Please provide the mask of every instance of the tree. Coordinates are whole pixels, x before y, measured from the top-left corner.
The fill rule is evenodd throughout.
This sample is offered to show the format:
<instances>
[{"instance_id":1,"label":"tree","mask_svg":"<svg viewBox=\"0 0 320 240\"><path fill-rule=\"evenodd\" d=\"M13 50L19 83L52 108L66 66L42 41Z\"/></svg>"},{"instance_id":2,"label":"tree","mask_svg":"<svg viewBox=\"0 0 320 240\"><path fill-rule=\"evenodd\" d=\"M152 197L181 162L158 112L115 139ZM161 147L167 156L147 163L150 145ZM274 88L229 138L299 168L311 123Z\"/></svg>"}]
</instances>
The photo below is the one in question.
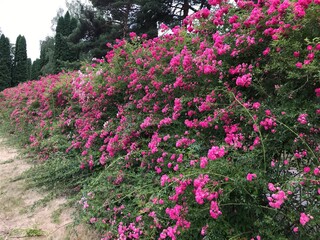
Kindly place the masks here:
<instances>
[{"instance_id":1,"label":"tree","mask_svg":"<svg viewBox=\"0 0 320 240\"><path fill-rule=\"evenodd\" d=\"M30 79L35 80L39 79L39 77L41 74L40 69L41 71L41 59L37 58L32 64L31 70Z\"/></svg>"},{"instance_id":2,"label":"tree","mask_svg":"<svg viewBox=\"0 0 320 240\"><path fill-rule=\"evenodd\" d=\"M25 82L28 78L28 72L27 68L28 64L27 57L26 40L24 36L20 35L17 38L15 47L15 51L13 67L13 71L12 86L15 86L22 82Z\"/></svg>"},{"instance_id":3,"label":"tree","mask_svg":"<svg viewBox=\"0 0 320 240\"><path fill-rule=\"evenodd\" d=\"M112 22L108 19L104 17L104 12L100 10L88 5L84 5L78 2L77 2L72 5L67 6L71 8L73 13L78 20L78 24L77 27L69 37L68 36L69 45L79 53L79 60L86 60L94 58L100 58L104 57L107 51L106 47L106 43L120 37L121 35L120 31L112 26Z\"/></svg>"},{"instance_id":4,"label":"tree","mask_svg":"<svg viewBox=\"0 0 320 240\"><path fill-rule=\"evenodd\" d=\"M71 18L71 17L68 11L64 16L59 17L56 30L55 41L54 57L55 63L55 72L59 72L63 69L68 68L72 62L76 61L78 58L78 53L72 49L68 43L68 37L76 27L77 25L77 21L75 18Z\"/></svg>"},{"instance_id":5,"label":"tree","mask_svg":"<svg viewBox=\"0 0 320 240\"><path fill-rule=\"evenodd\" d=\"M209 10L211 6L209 5L207 0L177 0L173 1L169 1L170 3L168 6L174 16L174 19L180 22L181 25L181 21L193 12L195 12L203 8L208 8Z\"/></svg>"},{"instance_id":6,"label":"tree","mask_svg":"<svg viewBox=\"0 0 320 240\"><path fill-rule=\"evenodd\" d=\"M206 0L140 0L90 0L94 7L99 9L105 12L105 16L113 21L113 27L119 26L122 37L126 37L130 31L134 31L138 33L147 33L151 37L157 36L158 30L158 23L164 23L170 26L181 25L183 19L189 15L189 14L205 7L210 8L210 6Z\"/></svg>"},{"instance_id":7,"label":"tree","mask_svg":"<svg viewBox=\"0 0 320 240\"><path fill-rule=\"evenodd\" d=\"M40 57L40 75L44 76L55 72L54 49L55 51L55 39L52 37L48 37L43 41L41 41L40 46L41 44Z\"/></svg>"},{"instance_id":8,"label":"tree","mask_svg":"<svg viewBox=\"0 0 320 240\"><path fill-rule=\"evenodd\" d=\"M90 0L94 7L98 8L104 11L107 18L108 18L112 21L113 25L113 27L119 27L120 31L121 37L125 37L128 35L129 31L135 23L136 15L140 8L140 5L139 5L137 0L110 0L106 1L102 0Z\"/></svg>"},{"instance_id":9,"label":"tree","mask_svg":"<svg viewBox=\"0 0 320 240\"><path fill-rule=\"evenodd\" d=\"M171 1L165 0L139 0L140 9L137 13L136 19L136 23L133 29L136 32L140 34L147 33L149 38L157 37L158 33L158 23L160 22L168 24L174 22L174 16L170 10L168 6Z\"/></svg>"},{"instance_id":10,"label":"tree","mask_svg":"<svg viewBox=\"0 0 320 240\"><path fill-rule=\"evenodd\" d=\"M11 49L10 42L8 38L3 34L2 34L0 38L0 91L8 87L10 87L11 83L11 53L10 55Z\"/></svg>"},{"instance_id":11,"label":"tree","mask_svg":"<svg viewBox=\"0 0 320 240\"><path fill-rule=\"evenodd\" d=\"M32 62L31 58L27 58L27 80L32 80L31 77Z\"/></svg>"}]
</instances>

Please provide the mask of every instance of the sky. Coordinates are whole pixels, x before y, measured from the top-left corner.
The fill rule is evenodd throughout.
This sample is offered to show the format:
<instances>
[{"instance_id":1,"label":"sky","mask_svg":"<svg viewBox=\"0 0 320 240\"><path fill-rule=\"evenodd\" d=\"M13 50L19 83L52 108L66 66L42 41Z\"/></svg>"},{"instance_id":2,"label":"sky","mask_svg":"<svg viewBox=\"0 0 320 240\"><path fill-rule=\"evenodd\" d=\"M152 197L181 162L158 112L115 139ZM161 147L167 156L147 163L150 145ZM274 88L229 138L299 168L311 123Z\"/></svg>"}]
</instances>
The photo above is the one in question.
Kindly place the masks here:
<instances>
[{"instance_id":1,"label":"sky","mask_svg":"<svg viewBox=\"0 0 320 240\"><path fill-rule=\"evenodd\" d=\"M57 14L58 9L61 8L66 9L65 0L0 0L0 29L5 36L9 38L11 43L14 45L19 34L25 36L27 45L27 55L33 61L37 58L39 58L40 52L40 41L45 40L46 36L53 36L54 34L51 29L52 24L51 21Z\"/></svg>"}]
</instances>

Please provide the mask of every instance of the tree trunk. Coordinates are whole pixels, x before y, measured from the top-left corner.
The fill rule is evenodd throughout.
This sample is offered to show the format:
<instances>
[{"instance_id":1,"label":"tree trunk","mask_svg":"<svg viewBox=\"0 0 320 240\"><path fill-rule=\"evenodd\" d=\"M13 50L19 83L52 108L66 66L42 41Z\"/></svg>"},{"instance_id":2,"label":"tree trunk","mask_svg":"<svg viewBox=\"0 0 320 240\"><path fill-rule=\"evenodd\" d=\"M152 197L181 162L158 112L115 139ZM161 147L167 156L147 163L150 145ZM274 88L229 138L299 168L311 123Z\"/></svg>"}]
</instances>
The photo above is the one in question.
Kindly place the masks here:
<instances>
[{"instance_id":1,"label":"tree trunk","mask_svg":"<svg viewBox=\"0 0 320 240\"><path fill-rule=\"evenodd\" d=\"M183 12L183 19L187 17L189 14L189 8L190 10L189 1L188 0L184 0L182 8Z\"/></svg>"},{"instance_id":2,"label":"tree trunk","mask_svg":"<svg viewBox=\"0 0 320 240\"><path fill-rule=\"evenodd\" d=\"M132 2L133 1L129 0L126 5L125 8L123 22L123 38L125 38L127 36L129 28L129 24L128 23L129 19L129 15L131 11L132 6Z\"/></svg>"}]
</instances>

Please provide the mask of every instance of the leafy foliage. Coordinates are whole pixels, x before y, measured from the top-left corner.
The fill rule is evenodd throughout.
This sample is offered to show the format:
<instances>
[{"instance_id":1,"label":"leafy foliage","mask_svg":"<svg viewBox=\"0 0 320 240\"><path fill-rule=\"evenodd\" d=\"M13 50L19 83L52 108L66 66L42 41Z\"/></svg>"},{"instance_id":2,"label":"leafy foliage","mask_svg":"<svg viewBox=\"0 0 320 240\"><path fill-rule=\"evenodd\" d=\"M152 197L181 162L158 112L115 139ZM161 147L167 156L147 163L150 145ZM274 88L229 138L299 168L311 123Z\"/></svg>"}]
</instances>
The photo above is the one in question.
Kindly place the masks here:
<instances>
[{"instance_id":1,"label":"leafy foliage","mask_svg":"<svg viewBox=\"0 0 320 240\"><path fill-rule=\"evenodd\" d=\"M16 38L15 52L14 56L13 69L12 86L15 86L19 84L28 80L28 64L27 55L26 40L24 36L20 35Z\"/></svg>"},{"instance_id":2,"label":"leafy foliage","mask_svg":"<svg viewBox=\"0 0 320 240\"><path fill-rule=\"evenodd\" d=\"M11 83L11 68L12 70L11 63L11 57L10 52L11 48L9 40L4 34L1 34L0 39L0 91L4 90L5 88L10 87Z\"/></svg>"},{"instance_id":3,"label":"leafy foliage","mask_svg":"<svg viewBox=\"0 0 320 240\"><path fill-rule=\"evenodd\" d=\"M11 122L13 130L24 131L28 145L45 163L38 167L40 174L34 178L40 187L42 183L54 188L60 186L78 190L78 202L80 217L100 231L103 239L317 239L320 226L319 202L320 192L319 140L320 88L319 76L320 36L317 30L320 1L279 1L258 2L238 1L235 5L222 1L208 1L213 11L205 8L183 20L184 27L173 27L172 33L148 40L130 32L130 40L123 39L107 46L112 49L103 59L96 59L77 72L62 73L42 78L38 81L25 83L1 93L0 103L3 121ZM167 31L168 27L162 24L161 31Z\"/></svg>"},{"instance_id":4,"label":"leafy foliage","mask_svg":"<svg viewBox=\"0 0 320 240\"><path fill-rule=\"evenodd\" d=\"M78 59L78 53L72 49L67 39L68 37L73 31L77 26L77 21L76 19L71 17L68 11L64 16L61 16L58 20L56 31L55 40L54 54L55 72L59 72L64 69L70 69L72 70L78 68L76 67L72 67L73 62Z\"/></svg>"}]
</instances>

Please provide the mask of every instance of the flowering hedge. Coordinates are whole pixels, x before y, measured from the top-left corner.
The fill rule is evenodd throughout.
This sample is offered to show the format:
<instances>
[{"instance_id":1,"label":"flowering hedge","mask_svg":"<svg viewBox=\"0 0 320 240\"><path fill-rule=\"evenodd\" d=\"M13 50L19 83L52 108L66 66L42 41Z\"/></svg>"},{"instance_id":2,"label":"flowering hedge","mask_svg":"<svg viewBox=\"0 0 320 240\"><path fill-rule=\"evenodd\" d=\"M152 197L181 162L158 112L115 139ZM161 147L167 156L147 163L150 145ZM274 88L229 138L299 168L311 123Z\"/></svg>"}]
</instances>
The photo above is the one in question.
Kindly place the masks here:
<instances>
[{"instance_id":1,"label":"flowering hedge","mask_svg":"<svg viewBox=\"0 0 320 240\"><path fill-rule=\"evenodd\" d=\"M41 158L50 161L53 153L62 152L79 160L73 167L86 173L86 183L81 188L78 206L82 219L101 231L103 239L317 239L320 228L319 210L320 190L320 139L319 135L320 95L320 4L319 0L279 1L237 1L231 4L220 0L208 0L213 10L203 9L185 19L182 27L174 27L171 34L149 40L131 33L131 40L119 40L103 60L95 60L80 71L44 77L39 81L31 81L3 91L0 96L2 118L11 122L14 130L25 132L28 137L28 147L38 153ZM168 27L161 25L162 32Z\"/></svg>"}]
</instances>

